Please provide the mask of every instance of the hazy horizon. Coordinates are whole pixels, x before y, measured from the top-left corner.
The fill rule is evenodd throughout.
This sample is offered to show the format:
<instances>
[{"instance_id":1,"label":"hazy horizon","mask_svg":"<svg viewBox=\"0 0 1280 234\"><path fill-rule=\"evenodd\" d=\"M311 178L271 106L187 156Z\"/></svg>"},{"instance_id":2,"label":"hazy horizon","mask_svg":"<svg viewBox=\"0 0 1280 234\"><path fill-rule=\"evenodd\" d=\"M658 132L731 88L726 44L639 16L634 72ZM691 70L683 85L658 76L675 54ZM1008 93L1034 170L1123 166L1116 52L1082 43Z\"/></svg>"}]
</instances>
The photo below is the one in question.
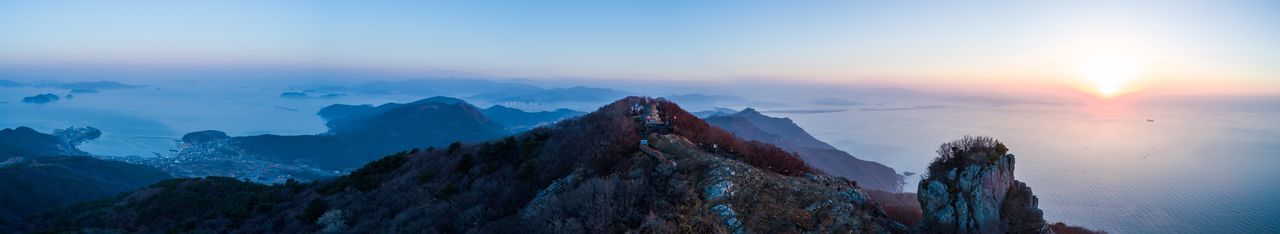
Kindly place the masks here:
<instances>
[{"instance_id":1,"label":"hazy horizon","mask_svg":"<svg viewBox=\"0 0 1280 234\"><path fill-rule=\"evenodd\" d=\"M406 2L344 3L228 1L178 4L159 1L132 1L108 3L43 1L0 3L0 64L0 69L52 68L63 70L142 72L171 69L322 73L366 73L399 76L449 76L546 80L567 80L736 82L754 80L824 84L883 83L946 86L1012 87L1093 92L1102 84L1117 94L1139 92L1151 85L1179 93L1276 93L1279 88L1280 45L1279 6L1270 1L1227 1L1223 2L1171 1L1160 4L1116 1L1089 1L1066 3L1027 3L996 1L945 4L850 2L775 3L755 2L726 5L680 2L611 4L569 1L544 4ZM1099 76L1128 76L1098 84Z\"/></svg>"},{"instance_id":2,"label":"hazy horizon","mask_svg":"<svg viewBox=\"0 0 1280 234\"><path fill-rule=\"evenodd\" d=\"M511 134L591 112L627 96L663 97L691 112L727 114L750 107L801 133L759 133L780 142L806 133L844 155L837 159L880 166L885 178L905 178L903 192L915 192L940 144L969 135L999 138L1018 159L1017 179L1034 188L1046 220L1114 232L1280 232L1280 173L1272 170L1280 161L1280 55L1280 1L975 1L971 2L779 1L621 1L480 2L396 1L347 2L315 1L53 1L0 1L0 129L28 126L44 134L71 127L94 127L102 131L89 142L58 146L101 159L137 163L174 176L225 176L267 184L308 176L341 176L362 164L320 169L317 158L360 152L352 148L380 143L417 146L475 132ZM184 134L214 129L231 137L261 137L258 146L283 152L320 145L338 147L312 158L276 159L251 153L230 140L211 146L183 141ZM428 106L377 119L391 108L435 96L453 97L475 106L443 114ZM434 118L477 122L480 129L452 129L453 136L435 136ZM365 136L337 135L336 126L355 122L384 127ZM499 105L514 108L508 118L530 122L500 124L481 109ZM666 123L644 122L642 137L661 137ZM0 210L0 233L6 230L7 212ZM322 116L321 109L331 107L342 117ZM0 160L2 168L23 159ZM710 144L714 154L727 144ZM530 163L513 170L534 170Z\"/></svg>"}]
</instances>

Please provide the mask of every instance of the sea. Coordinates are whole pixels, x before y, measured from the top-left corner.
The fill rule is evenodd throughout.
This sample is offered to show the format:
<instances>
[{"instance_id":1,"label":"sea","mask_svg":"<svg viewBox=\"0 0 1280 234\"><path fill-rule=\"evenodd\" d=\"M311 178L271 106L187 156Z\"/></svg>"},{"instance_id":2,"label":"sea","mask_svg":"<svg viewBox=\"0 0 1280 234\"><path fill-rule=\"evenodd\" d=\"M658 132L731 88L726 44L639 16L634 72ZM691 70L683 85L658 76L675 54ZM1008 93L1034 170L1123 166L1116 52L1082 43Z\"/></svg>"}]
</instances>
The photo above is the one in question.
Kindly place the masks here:
<instances>
[{"instance_id":1,"label":"sea","mask_svg":"<svg viewBox=\"0 0 1280 234\"><path fill-rule=\"evenodd\" d=\"M920 173L935 156L937 145L969 135L987 135L1002 141L1017 158L1015 176L1033 189L1047 220L1117 233L1280 233L1280 108L1219 108L1213 105L1190 106L1123 104L1047 104L973 105L934 101L898 101L846 106L822 106L814 104L760 108L767 115L790 118L814 136L860 158L882 163L900 172L918 173L908 177L905 192L915 192ZM304 91L300 88L229 83L147 84L141 88L101 90L97 93L71 94L66 90L30 87L0 87L0 128L27 126L46 133L59 128L92 126L102 130L102 137L79 148L96 155L148 157L167 154L184 133L205 130L220 130L234 136L263 134L296 135L325 133L324 121L314 113L330 104L375 104L411 101L426 97L345 93L338 98L280 98L282 91ZM23 103L21 98L44 93L60 95L62 100L44 104ZM1280 103L1263 102L1261 106L1270 107ZM595 108L576 108L588 112Z\"/></svg>"},{"instance_id":2,"label":"sea","mask_svg":"<svg viewBox=\"0 0 1280 234\"><path fill-rule=\"evenodd\" d=\"M1274 108L1218 108L1214 106L1115 104L1101 102L1092 104L1018 105L993 106L922 102L893 104L888 107L872 105L847 107L844 111L808 113L785 111L765 114L790 118L816 137L860 158L883 163L901 172L921 173L935 156L939 144L969 135L991 136L1003 142L1016 157L1015 177L1031 187L1047 220L1117 233L1280 233L1280 111ZM905 192L916 192L920 174L907 177ZM1264 103L1252 107L1278 107L1280 103Z\"/></svg>"}]
</instances>

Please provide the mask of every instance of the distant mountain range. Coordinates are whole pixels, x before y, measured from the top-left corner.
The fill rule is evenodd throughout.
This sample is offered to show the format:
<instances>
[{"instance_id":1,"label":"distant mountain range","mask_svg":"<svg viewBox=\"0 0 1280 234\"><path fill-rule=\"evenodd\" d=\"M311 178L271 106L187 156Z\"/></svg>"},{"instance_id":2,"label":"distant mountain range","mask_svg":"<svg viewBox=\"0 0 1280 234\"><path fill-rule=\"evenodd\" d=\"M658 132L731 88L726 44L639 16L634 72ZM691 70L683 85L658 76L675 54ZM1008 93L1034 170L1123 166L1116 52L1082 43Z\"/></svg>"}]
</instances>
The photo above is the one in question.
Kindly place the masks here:
<instances>
[{"instance_id":1,"label":"distant mountain range","mask_svg":"<svg viewBox=\"0 0 1280 234\"><path fill-rule=\"evenodd\" d=\"M325 87L320 89L339 91L347 91L374 94L388 94L419 95L423 96L434 95L457 96L473 95L481 93L534 93L543 89L532 85L514 82L507 82L478 79L441 78L439 79L418 79L394 81L372 81L348 87Z\"/></svg>"},{"instance_id":2,"label":"distant mountain range","mask_svg":"<svg viewBox=\"0 0 1280 234\"><path fill-rule=\"evenodd\" d=\"M843 176L858 182L863 187L892 192L900 191L903 183L903 176L896 173L893 169L878 163L859 159L851 155L815 138L788 118L775 118L764 115L751 108L747 108L742 111L731 115L717 115L706 118L707 123L724 129L744 139L759 141L776 145L786 150L798 153L804 160L814 167L832 175Z\"/></svg>"},{"instance_id":3,"label":"distant mountain range","mask_svg":"<svg viewBox=\"0 0 1280 234\"><path fill-rule=\"evenodd\" d=\"M523 93L501 92L488 92L469 97L469 99L482 100L497 103L549 103L572 102L593 102L606 103L632 94L614 89L577 86L568 88L556 88L539 90L532 92Z\"/></svg>"},{"instance_id":4,"label":"distant mountain range","mask_svg":"<svg viewBox=\"0 0 1280 234\"><path fill-rule=\"evenodd\" d=\"M685 107L691 109L712 109L718 107L734 107L757 106L775 106L780 104L766 101L754 100L738 96L730 95L712 95L696 93L688 93L690 94L671 95L664 98L680 104Z\"/></svg>"},{"instance_id":5,"label":"distant mountain range","mask_svg":"<svg viewBox=\"0 0 1280 234\"><path fill-rule=\"evenodd\" d=\"M738 110L717 107L710 110L694 112L692 114L700 118L704 118L704 119L715 116L730 115L739 112Z\"/></svg>"},{"instance_id":6,"label":"distant mountain range","mask_svg":"<svg viewBox=\"0 0 1280 234\"><path fill-rule=\"evenodd\" d=\"M144 87L146 86L127 84L115 81L99 80L101 81L78 81L72 82L52 81L32 82L33 87L63 89L67 90L82 89L102 90L111 89L131 89Z\"/></svg>"},{"instance_id":7,"label":"distant mountain range","mask_svg":"<svg viewBox=\"0 0 1280 234\"><path fill-rule=\"evenodd\" d=\"M499 105L494 105L481 111L485 116L506 126L509 132L522 132L537 127L546 125L568 118L582 115L587 113L563 108L552 111L532 112L527 112L514 108L507 107Z\"/></svg>"}]
</instances>

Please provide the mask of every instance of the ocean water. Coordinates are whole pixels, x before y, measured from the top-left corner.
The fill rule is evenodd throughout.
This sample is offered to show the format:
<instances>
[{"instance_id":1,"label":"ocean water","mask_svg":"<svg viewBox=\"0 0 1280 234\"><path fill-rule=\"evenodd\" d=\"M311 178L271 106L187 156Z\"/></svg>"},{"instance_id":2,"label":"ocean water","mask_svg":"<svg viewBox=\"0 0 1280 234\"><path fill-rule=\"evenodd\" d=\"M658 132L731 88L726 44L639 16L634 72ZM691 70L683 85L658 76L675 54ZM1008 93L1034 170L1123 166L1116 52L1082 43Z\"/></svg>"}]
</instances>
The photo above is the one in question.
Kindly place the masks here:
<instances>
[{"instance_id":1,"label":"ocean water","mask_svg":"<svg viewBox=\"0 0 1280 234\"><path fill-rule=\"evenodd\" d=\"M219 83L199 83L183 82L150 84L145 87L132 89L111 89L89 94L74 94L73 98L42 104L21 103L22 98L43 93L50 93L65 96L69 91L49 88L20 87L0 88L0 128L26 126L47 133L59 128L92 126L101 129L104 134L98 139L80 146L84 151L100 155L123 156L133 155L147 157L157 154L165 154L176 147L175 141L188 132L207 130L220 130L233 136L267 134L290 135L317 134L327 131L323 120L315 114L319 109L332 104L363 104L413 101L419 97L351 94L338 98L288 99L279 97L281 92L295 90L278 86Z\"/></svg>"},{"instance_id":2,"label":"ocean water","mask_svg":"<svg viewBox=\"0 0 1280 234\"><path fill-rule=\"evenodd\" d=\"M817 137L861 158L883 163L899 171L922 172L939 144L968 135L988 135L1003 141L1017 157L1016 178L1027 183L1039 198L1039 204L1050 222L1063 222L1116 233L1280 233L1280 141L1280 112L1261 110L1213 110L1186 108L1094 104L1090 105L1021 105L1000 107L941 105L936 108L889 111L866 111L854 106L849 111L826 113L769 113L775 116L789 117ZM910 176L904 191L915 192L917 176ZM911 105L933 105L928 102Z\"/></svg>"},{"instance_id":3,"label":"ocean water","mask_svg":"<svg viewBox=\"0 0 1280 234\"><path fill-rule=\"evenodd\" d=\"M1003 141L1017 157L1016 177L1032 187L1048 220L1119 233L1280 233L1280 124L1280 110L1224 109L1088 105L1018 105L993 107L895 100L886 106L803 106L769 107L793 111L773 112L763 109L770 116L789 117L816 137L864 159L883 163L899 171L922 172L933 156L937 145L967 135L988 135ZM282 91L297 91L279 86L217 83L178 83L170 84L149 84L144 88L102 91L46 104L22 104L21 98L42 93L67 94L65 90L34 88L0 88L0 128L27 126L43 132L74 126L92 126L103 130L102 138L79 147L90 153L115 156L164 154L175 147L174 141L187 132L214 129L233 135L279 134L283 135L316 134L326 130L316 112L323 107L334 103L359 104L413 101L425 97L411 96L348 94L342 98L312 99L287 99L278 97ZM914 192L918 175L910 177L904 190ZM828 110L844 108L848 111L810 112L793 110ZM551 109L563 106L534 106L524 108ZM595 107L570 107L585 111L594 111Z\"/></svg>"}]
</instances>

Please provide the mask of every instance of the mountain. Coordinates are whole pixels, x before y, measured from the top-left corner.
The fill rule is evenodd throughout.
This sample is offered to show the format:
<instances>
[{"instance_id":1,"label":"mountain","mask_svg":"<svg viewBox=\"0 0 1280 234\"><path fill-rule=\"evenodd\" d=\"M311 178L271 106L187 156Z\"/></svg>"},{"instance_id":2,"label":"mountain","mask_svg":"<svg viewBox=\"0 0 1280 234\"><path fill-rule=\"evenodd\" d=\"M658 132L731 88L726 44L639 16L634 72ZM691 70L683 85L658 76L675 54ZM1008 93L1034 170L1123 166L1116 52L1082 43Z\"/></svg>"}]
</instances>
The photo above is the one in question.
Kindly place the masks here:
<instances>
[{"instance_id":1,"label":"mountain","mask_svg":"<svg viewBox=\"0 0 1280 234\"><path fill-rule=\"evenodd\" d=\"M791 120L787 118L775 118L764 115L751 108L747 108L740 112L730 115L713 116L706 119L707 123L726 130L745 139L754 140L772 144L786 150L798 153L801 158L818 169L835 176L843 176L858 182L863 187L892 192L901 190L903 176L896 173L893 169L878 163L859 159L851 155L815 138L797 125Z\"/></svg>"},{"instance_id":2,"label":"mountain","mask_svg":"<svg viewBox=\"0 0 1280 234\"><path fill-rule=\"evenodd\" d=\"M886 212L887 203L910 201L899 194L873 191L843 177L832 177L808 165L800 156L772 144L740 138L693 116L665 99L628 97L589 113L498 140L403 151L375 160L345 176L305 183L290 180L273 186L222 177L172 179L110 198L59 208L12 227L18 232L105 232L288 233L311 232L342 233L789 233L957 233L1090 232L1085 229L1061 224L1047 225L1028 186L1013 179L1013 157L1005 146L990 138L969 137L939 146L939 158L931 163L916 197L918 212ZM208 131L184 137L193 144L210 144L234 139L223 134Z\"/></svg>"},{"instance_id":3,"label":"mountain","mask_svg":"<svg viewBox=\"0 0 1280 234\"><path fill-rule=\"evenodd\" d=\"M464 96L485 93L503 93L524 94L538 92L543 88L531 85L513 82L504 82L479 79L466 79L442 78L440 79L417 79L394 81L372 81L350 87L332 87L328 89L344 90L363 93L382 94L396 94L424 96L429 95Z\"/></svg>"},{"instance_id":4,"label":"mountain","mask_svg":"<svg viewBox=\"0 0 1280 234\"><path fill-rule=\"evenodd\" d=\"M65 155L71 156L84 155L88 154L75 148L75 145L85 140L90 140L97 135L87 138L76 136L76 139L64 139L57 136L41 133L34 130L28 127L18 127L13 129L7 128L0 130L0 159L23 156L27 157Z\"/></svg>"},{"instance_id":5,"label":"mountain","mask_svg":"<svg viewBox=\"0 0 1280 234\"><path fill-rule=\"evenodd\" d=\"M509 132L520 132L559 121L568 118L585 114L586 113L563 108L552 111L532 112L526 112L522 110L499 105L495 105L480 111L487 117L506 126Z\"/></svg>"},{"instance_id":6,"label":"mountain","mask_svg":"<svg viewBox=\"0 0 1280 234\"><path fill-rule=\"evenodd\" d=\"M123 162L96 159L75 148L77 144L94 139L102 134L93 127L59 129L53 135L41 133L27 127L0 130L0 196L0 232L9 233L29 215L49 209L133 190L169 178L169 174L151 167Z\"/></svg>"},{"instance_id":7,"label":"mountain","mask_svg":"<svg viewBox=\"0 0 1280 234\"><path fill-rule=\"evenodd\" d=\"M390 110L406 106L406 105L425 104L437 103L442 104L454 104L465 103L465 101L454 98L439 96L435 96L408 103L387 103L377 106L367 105L356 105L336 104L324 107L317 114L327 121L326 125L331 129L345 128L347 124L362 122L377 115L382 114Z\"/></svg>"},{"instance_id":8,"label":"mountain","mask_svg":"<svg viewBox=\"0 0 1280 234\"><path fill-rule=\"evenodd\" d=\"M442 97L435 97L404 104L385 104L363 114L350 115L328 122L332 135L365 136L396 141L415 140L420 144L437 142L445 144L456 140L467 141L485 140L506 135L505 127L487 117L477 108L460 100ZM401 140L393 138L410 138Z\"/></svg>"},{"instance_id":9,"label":"mountain","mask_svg":"<svg viewBox=\"0 0 1280 234\"><path fill-rule=\"evenodd\" d=\"M332 105L321 110L318 115L328 120L329 133L315 135L263 135L230 137L219 131L192 132L186 135L182 145L173 156L141 160L145 164L154 166L184 177L226 176L268 183L280 183L292 178L306 181L339 175L383 156L407 149L429 147L442 147L453 142L479 142L502 137L511 133L508 126L489 119L477 108L461 100L447 97L432 97L409 103L389 103L377 106L367 105Z\"/></svg>"},{"instance_id":10,"label":"mountain","mask_svg":"<svg viewBox=\"0 0 1280 234\"><path fill-rule=\"evenodd\" d=\"M0 166L0 232L12 232L5 227L12 227L23 222L25 216L49 209L117 194L134 190L170 178L169 174L151 167L124 162L104 160L83 156L51 156L31 158L12 158Z\"/></svg>"},{"instance_id":11,"label":"mountain","mask_svg":"<svg viewBox=\"0 0 1280 234\"><path fill-rule=\"evenodd\" d=\"M711 117L716 116L731 115L740 111L731 109L725 108L716 107L710 110L695 112L691 113L697 117L705 119Z\"/></svg>"},{"instance_id":12,"label":"mountain","mask_svg":"<svg viewBox=\"0 0 1280 234\"><path fill-rule=\"evenodd\" d=\"M376 160L346 176L309 183L288 182L269 186L218 177L170 180L107 200L77 205L46 215L24 228L34 231L207 232L293 233L297 232L408 233L519 233L538 232L560 233L679 232L717 233L798 232L906 232L907 227L885 217L853 181L824 175L806 165L798 156L769 144L741 139L710 125L665 100L629 97L605 106L594 112L495 141L402 152Z\"/></svg>"},{"instance_id":13,"label":"mountain","mask_svg":"<svg viewBox=\"0 0 1280 234\"><path fill-rule=\"evenodd\" d=\"M435 105L444 104L455 105L461 108L471 106L464 101L459 99L438 96L424 99L407 104L393 103L388 103L377 106L367 105L350 105L336 104L321 109L317 114L329 121L327 125L331 128L331 133L336 133L359 127L351 126L355 123L368 123L375 115L392 116L396 114L385 114L389 111L407 106ZM581 115L586 113L567 109L558 109L553 111L531 112L499 105L495 105L485 109L476 109L472 106L463 111L469 111L477 110L486 118L504 126L506 131L510 133L515 133L571 117ZM416 119L406 119L406 121L413 121ZM442 122L436 119L431 122Z\"/></svg>"}]
</instances>

